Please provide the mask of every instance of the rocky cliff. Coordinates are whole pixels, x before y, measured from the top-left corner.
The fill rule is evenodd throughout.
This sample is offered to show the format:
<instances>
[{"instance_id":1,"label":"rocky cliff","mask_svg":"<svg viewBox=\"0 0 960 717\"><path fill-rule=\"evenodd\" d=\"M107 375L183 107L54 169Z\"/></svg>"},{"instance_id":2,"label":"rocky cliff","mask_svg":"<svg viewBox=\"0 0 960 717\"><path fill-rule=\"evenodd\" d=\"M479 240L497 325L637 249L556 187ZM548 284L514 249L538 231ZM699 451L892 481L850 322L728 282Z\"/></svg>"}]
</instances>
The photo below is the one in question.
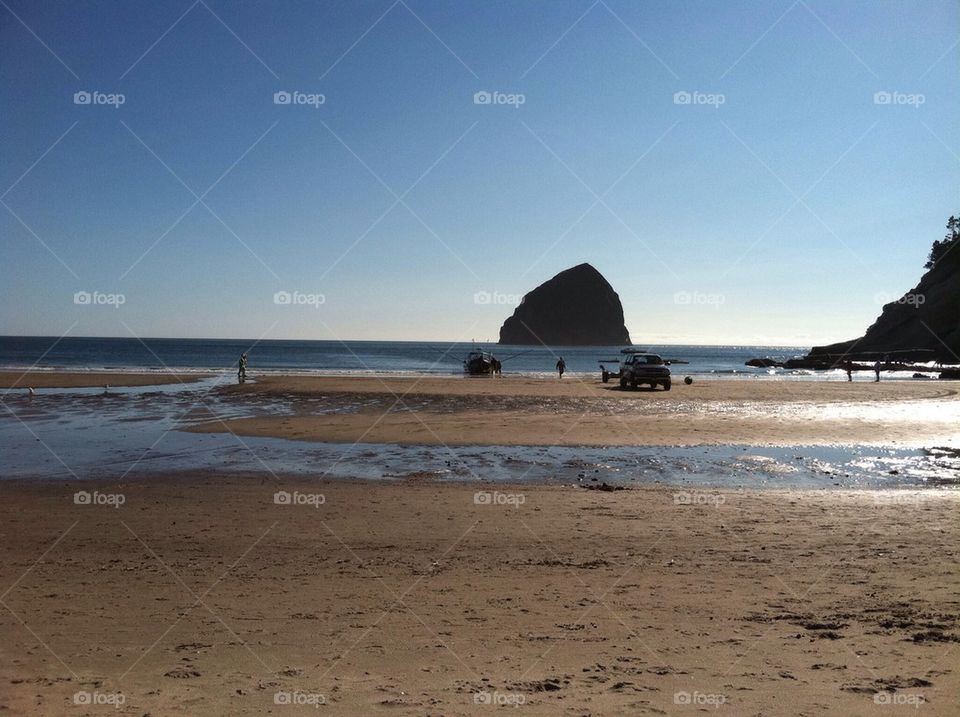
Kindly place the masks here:
<instances>
[{"instance_id":1,"label":"rocky cliff","mask_svg":"<svg viewBox=\"0 0 960 717\"><path fill-rule=\"evenodd\" d=\"M602 275L591 264L584 263L559 273L527 294L512 316L505 321L500 331L499 344L568 346L581 345L630 345L631 341L624 323L623 309L618 295Z\"/></svg>"},{"instance_id":2,"label":"rocky cliff","mask_svg":"<svg viewBox=\"0 0 960 717\"><path fill-rule=\"evenodd\" d=\"M882 354L891 354L891 358L906 360L938 360L948 363L960 363L960 268L960 241L955 241L950 250L943 253L921 279L919 284L898 300L885 305L881 314L860 339L813 348L808 358L814 359L847 354L853 357L879 358Z\"/></svg>"}]
</instances>

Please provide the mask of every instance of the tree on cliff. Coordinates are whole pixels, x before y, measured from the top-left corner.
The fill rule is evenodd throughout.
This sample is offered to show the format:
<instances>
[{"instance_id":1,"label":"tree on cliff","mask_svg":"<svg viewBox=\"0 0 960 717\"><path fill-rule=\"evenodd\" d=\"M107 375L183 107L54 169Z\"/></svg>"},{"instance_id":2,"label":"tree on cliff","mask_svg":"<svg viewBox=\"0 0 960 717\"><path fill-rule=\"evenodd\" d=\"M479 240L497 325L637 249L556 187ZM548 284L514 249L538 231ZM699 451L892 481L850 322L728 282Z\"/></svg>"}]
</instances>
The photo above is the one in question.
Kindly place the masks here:
<instances>
[{"instance_id":1,"label":"tree on cliff","mask_svg":"<svg viewBox=\"0 0 960 717\"><path fill-rule=\"evenodd\" d=\"M943 240L936 240L933 245L927 261L925 265L925 269L932 269L940 259L960 242L960 218L952 215L948 220L946 227L947 233Z\"/></svg>"}]
</instances>

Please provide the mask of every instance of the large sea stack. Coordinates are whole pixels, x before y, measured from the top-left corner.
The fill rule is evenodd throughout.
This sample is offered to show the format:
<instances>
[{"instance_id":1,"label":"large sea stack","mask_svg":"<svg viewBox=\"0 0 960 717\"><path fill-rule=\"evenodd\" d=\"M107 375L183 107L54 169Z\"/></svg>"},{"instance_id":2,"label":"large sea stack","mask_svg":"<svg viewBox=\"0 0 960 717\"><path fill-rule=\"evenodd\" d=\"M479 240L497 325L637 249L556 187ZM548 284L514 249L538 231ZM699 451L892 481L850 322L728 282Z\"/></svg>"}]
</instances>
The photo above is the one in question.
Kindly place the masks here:
<instances>
[{"instance_id":1,"label":"large sea stack","mask_svg":"<svg viewBox=\"0 0 960 717\"><path fill-rule=\"evenodd\" d=\"M505 321L500 331L499 344L568 346L585 345L630 345L631 341L625 324L622 306L618 295L604 277L587 262L559 273L527 294L512 316Z\"/></svg>"},{"instance_id":2,"label":"large sea stack","mask_svg":"<svg viewBox=\"0 0 960 717\"><path fill-rule=\"evenodd\" d=\"M881 314L860 339L812 348L808 358L828 360L832 357L847 355L851 357L879 358L887 354L894 360L937 360L947 363L956 363L960 354L960 239L955 236L935 246L928 269L917 285L898 300L884 305ZM956 219L951 217L956 232Z\"/></svg>"}]
</instances>

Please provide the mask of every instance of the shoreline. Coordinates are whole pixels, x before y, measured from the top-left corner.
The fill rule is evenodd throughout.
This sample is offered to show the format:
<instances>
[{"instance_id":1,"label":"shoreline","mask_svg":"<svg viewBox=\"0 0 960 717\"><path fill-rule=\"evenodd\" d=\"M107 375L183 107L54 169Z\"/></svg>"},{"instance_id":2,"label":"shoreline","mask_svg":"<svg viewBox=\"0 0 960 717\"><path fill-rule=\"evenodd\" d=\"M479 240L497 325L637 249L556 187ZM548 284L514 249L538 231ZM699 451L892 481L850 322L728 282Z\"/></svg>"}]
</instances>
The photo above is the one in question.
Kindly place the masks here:
<instances>
[{"instance_id":1,"label":"shoreline","mask_svg":"<svg viewBox=\"0 0 960 717\"><path fill-rule=\"evenodd\" d=\"M529 714L677 713L697 708L684 701L698 694L737 714L872 713L878 705L922 703L925 714L949 715L960 696L957 678L960 625L957 494L894 496L887 502L860 491L696 491L697 501L679 505L671 488L643 488L608 493L556 486L453 484L420 479L377 484L199 473L123 482L0 484L0 571L9 589L0 623L11 658L0 663L1 705L13 713L64 714L79 691L124 700L120 714L218 713L260 715L290 694L309 695L338 714L360 715L387 708L400 714L476 714L486 699L511 700ZM77 503L76 490L119 500Z\"/></svg>"},{"instance_id":2,"label":"shoreline","mask_svg":"<svg viewBox=\"0 0 960 717\"><path fill-rule=\"evenodd\" d=\"M269 376L238 385L230 376L74 373L0 374L0 386L21 383L3 395L8 409L18 408L28 420L81 419L85 414L101 421L173 420L179 432L198 434L218 433L336 444L371 443L410 446L481 446L660 447L705 445L780 446L960 446L960 381L881 382L775 381L696 381L690 385L675 381L672 391L622 390L618 384L574 379L393 377L375 376ZM67 392L58 394L55 387L97 389L108 382L112 390L100 400ZM55 391L29 396L24 383ZM168 387L153 395L139 389L164 385Z\"/></svg>"},{"instance_id":3,"label":"shoreline","mask_svg":"<svg viewBox=\"0 0 960 717\"><path fill-rule=\"evenodd\" d=\"M531 371L506 371L501 377L465 375L459 368L442 371L395 370L366 368L362 369L256 368L249 372L249 383L259 378L268 380L281 378L388 380L452 380L485 381L515 380L548 381L556 379L556 371L550 369ZM188 379L196 377L223 376L236 376L236 368L210 367L206 368L183 366L148 368L135 366L125 367L84 367L70 366L38 367L2 366L0 375L19 376L25 374L37 376L155 376L159 377L175 375ZM684 366L676 365L673 371L674 383L680 383L687 374L696 382L808 382L847 383L846 375L839 369L797 369L777 374L769 373L764 369L745 367L736 370L686 371ZM915 371L924 374L923 378L915 378L906 370L892 370L884 373L882 382L905 383L921 383L956 382L960 379L938 378L941 368L920 368ZM585 371L566 370L563 381L599 381L600 370ZM854 372L854 383L874 383L872 371ZM611 376L611 386L618 380Z\"/></svg>"}]
</instances>

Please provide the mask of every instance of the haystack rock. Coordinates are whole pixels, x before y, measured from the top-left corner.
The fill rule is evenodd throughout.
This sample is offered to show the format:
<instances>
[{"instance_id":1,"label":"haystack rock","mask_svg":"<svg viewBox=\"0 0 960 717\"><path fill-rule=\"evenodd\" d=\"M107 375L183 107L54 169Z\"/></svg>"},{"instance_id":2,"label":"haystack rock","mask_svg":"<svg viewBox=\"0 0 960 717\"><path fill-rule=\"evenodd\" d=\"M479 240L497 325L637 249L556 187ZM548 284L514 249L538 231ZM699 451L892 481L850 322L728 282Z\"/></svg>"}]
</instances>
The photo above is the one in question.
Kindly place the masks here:
<instances>
[{"instance_id":1,"label":"haystack rock","mask_svg":"<svg viewBox=\"0 0 960 717\"><path fill-rule=\"evenodd\" d=\"M622 306L618 295L604 277L590 264L584 263L559 273L527 294L512 316L505 321L500 331L499 344L568 346L585 345L630 345L631 341L625 324Z\"/></svg>"}]
</instances>

